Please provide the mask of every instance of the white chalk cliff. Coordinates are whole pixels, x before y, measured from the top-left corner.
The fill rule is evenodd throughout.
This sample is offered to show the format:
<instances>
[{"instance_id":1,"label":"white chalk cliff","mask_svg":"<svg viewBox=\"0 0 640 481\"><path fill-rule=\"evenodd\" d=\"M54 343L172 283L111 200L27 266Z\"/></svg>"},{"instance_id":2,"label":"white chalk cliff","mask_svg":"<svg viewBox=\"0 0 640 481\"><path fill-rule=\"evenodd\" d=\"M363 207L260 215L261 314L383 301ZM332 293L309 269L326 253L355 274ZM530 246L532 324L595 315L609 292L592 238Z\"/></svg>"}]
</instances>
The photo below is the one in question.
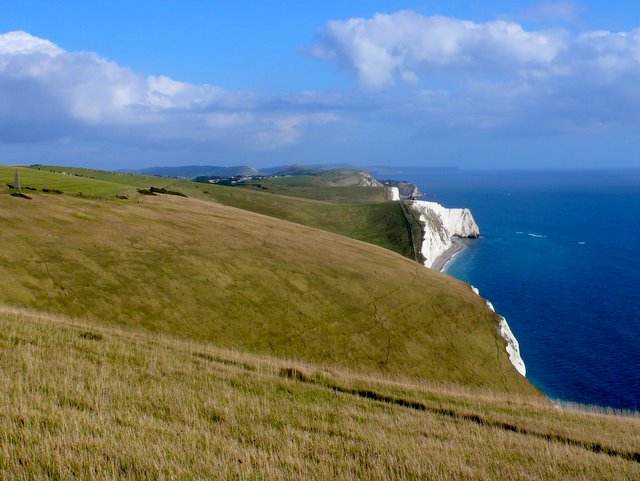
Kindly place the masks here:
<instances>
[{"instance_id":1,"label":"white chalk cliff","mask_svg":"<svg viewBox=\"0 0 640 481\"><path fill-rule=\"evenodd\" d=\"M511 330L506 320L503 316L499 316L499 320L498 331L500 335L506 342L506 353L507 351L511 363L522 376L526 377L526 366L521 356L518 342ZM491 302L485 300L487 306L492 312L496 312ZM473 286L471 288L475 294L480 295L478 289Z\"/></svg>"},{"instance_id":2,"label":"white chalk cliff","mask_svg":"<svg viewBox=\"0 0 640 481\"><path fill-rule=\"evenodd\" d=\"M469 209L463 208L449 209L435 202L419 201L411 201L409 206L417 215L423 231L423 238L420 251L424 259L423 263L427 267L431 268L438 265L438 259L455 247L453 237L474 238L480 235L479 229Z\"/></svg>"},{"instance_id":3,"label":"white chalk cliff","mask_svg":"<svg viewBox=\"0 0 640 481\"><path fill-rule=\"evenodd\" d=\"M506 348L511 363L521 375L526 377L526 367L519 350L519 344L512 332L506 320L503 316L500 316L499 329L499 333L507 343Z\"/></svg>"},{"instance_id":4,"label":"white chalk cliff","mask_svg":"<svg viewBox=\"0 0 640 481\"><path fill-rule=\"evenodd\" d=\"M417 201L410 202L411 207L419 216L418 220L422 228L423 236L420 251L424 258L424 266L429 267L442 268L442 263L439 258L448 256L455 247L454 237L476 237L480 236L480 230L469 209L448 209L435 202ZM504 317L499 316L498 333L507 342L506 351L509 356L509 360L520 374L527 376L527 369L520 355L520 346L509 325ZM495 312L492 304L486 300L488 308ZM480 295L479 290L472 286L473 293Z\"/></svg>"},{"instance_id":5,"label":"white chalk cliff","mask_svg":"<svg viewBox=\"0 0 640 481\"><path fill-rule=\"evenodd\" d=\"M385 194L388 201L399 201L400 199L400 195L399 188L397 187L386 187L386 189Z\"/></svg>"},{"instance_id":6,"label":"white chalk cliff","mask_svg":"<svg viewBox=\"0 0 640 481\"><path fill-rule=\"evenodd\" d=\"M440 269L442 265L442 258L447 258L456 247L454 237L471 238L479 237L480 231L469 209L464 208L450 209L434 202L420 201L411 201L409 206L417 216L423 232L423 237L420 251L424 258L423 262L426 267ZM499 322L497 328L499 334L506 342L506 349L511 363L522 376L526 376L526 366L520 354L519 344L511 330L504 316L499 316ZM495 313L492 303L485 300L487 307ZM479 296L479 292L477 288L470 286L474 293Z\"/></svg>"}]
</instances>

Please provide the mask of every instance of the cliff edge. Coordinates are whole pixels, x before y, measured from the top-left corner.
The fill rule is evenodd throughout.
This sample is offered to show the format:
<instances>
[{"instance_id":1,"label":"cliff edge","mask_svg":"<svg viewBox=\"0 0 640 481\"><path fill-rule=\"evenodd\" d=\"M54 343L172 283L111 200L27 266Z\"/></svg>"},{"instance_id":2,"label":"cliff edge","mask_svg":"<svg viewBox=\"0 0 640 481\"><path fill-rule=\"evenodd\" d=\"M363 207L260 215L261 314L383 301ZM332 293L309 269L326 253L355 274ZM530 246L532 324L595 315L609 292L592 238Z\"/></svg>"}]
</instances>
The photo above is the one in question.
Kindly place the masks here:
<instances>
[{"instance_id":1,"label":"cliff edge","mask_svg":"<svg viewBox=\"0 0 640 481\"><path fill-rule=\"evenodd\" d=\"M469 209L463 208L449 209L435 202L421 201L412 201L407 204L413 213L417 215L417 219L422 228L422 243L420 249L423 259L423 266L439 270L447 259L458 249L454 241L454 237L469 238L479 237L480 231Z\"/></svg>"},{"instance_id":2,"label":"cliff edge","mask_svg":"<svg viewBox=\"0 0 640 481\"><path fill-rule=\"evenodd\" d=\"M420 248L423 264L427 267L436 270L441 270L453 254L462 248L455 241L455 237L466 238L474 238L479 237L480 231L469 209L464 208L450 209L434 202L420 201L413 201L408 204L413 216L421 226L422 232L422 242ZM526 366L520 354L519 344L512 332L504 316L499 316L498 333L506 341L506 349L511 363L522 376L526 376ZM495 313L493 306L490 302L486 301L487 308ZM479 295L478 290L472 286L473 292Z\"/></svg>"}]
</instances>

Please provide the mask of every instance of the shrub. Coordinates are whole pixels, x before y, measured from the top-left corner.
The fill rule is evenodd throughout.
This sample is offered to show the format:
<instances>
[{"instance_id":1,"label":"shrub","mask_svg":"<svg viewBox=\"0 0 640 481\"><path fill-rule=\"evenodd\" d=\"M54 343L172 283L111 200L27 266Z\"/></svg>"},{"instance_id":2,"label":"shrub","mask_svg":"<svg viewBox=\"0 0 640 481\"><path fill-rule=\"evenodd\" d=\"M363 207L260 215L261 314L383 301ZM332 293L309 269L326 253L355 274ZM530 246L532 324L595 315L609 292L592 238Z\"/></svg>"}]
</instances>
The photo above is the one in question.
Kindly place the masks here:
<instances>
[{"instance_id":1,"label":"shrub","mask_svg":"<svg viewBox=\"0 0 640 481\"><path fill-rule=\"evenodd\" d=\"M20 192L16 192L9 194L14 197L24 198L29 200L33 199L31 197Z\"/></svg>"},{"instance_id":2,"label":"shrub","mask_svg":"<svg viewBox=\"0 0 640 481\"><path fill-rule=\"evenodd\" d=\"M157 188L152 186L149 190L153 193L172 195L184 197L188 197L188 196L181 192L176 191L172 191L164 188Z\"/></svg>"}]
</instances>

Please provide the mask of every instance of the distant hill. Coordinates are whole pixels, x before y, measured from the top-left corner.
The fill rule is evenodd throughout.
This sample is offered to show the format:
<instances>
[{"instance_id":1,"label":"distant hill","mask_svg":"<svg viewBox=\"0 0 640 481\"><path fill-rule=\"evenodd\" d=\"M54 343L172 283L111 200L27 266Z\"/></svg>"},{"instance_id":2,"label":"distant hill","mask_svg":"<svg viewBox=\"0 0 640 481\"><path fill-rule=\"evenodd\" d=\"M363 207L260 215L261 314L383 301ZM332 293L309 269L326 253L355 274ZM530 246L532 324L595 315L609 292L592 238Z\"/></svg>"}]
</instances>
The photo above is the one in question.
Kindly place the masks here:
<instances>
[{"instance_id":1,"label":"distant hill","mask_svg":"<svg viewBox=\"0 0 640 481\"><path fill-rule=\"evenodd\" d=\"M126 172L144 175L148 175L183 178L191 179L200 176L211 176L230 177L240 175L247 176L260 174L258 170L249 166L234 166L228 167L201 165L191 165L189 166L165 167L153 167L136 170L126 170Z\"/></svg>"},{"instance_id":2,"label":"distant hill","mask_svg":"<svg viewBox=\"0 0 640 481\"><path fill-rule=\"evenodd\" d=\"M385 202L385 191L381 183L372 178L367 172L361 170L345 169L334 169L325 171L304 169L293 167L282 172L297 172L293 174L279 174L279 176L241 182L236 185L243 188L254 189L276 194L322 201L353 204L361 203L366 204Z\"/></svg>"},{"instance_id":3,"label":"distant hill","mask_svg":"<svg viewBox=\"0 0 640 481\"><path fill-rule=\"evenodd\" d=\"M290 165L285 165L263 168L260 169L261 173L272 175L312 175L317 174L331 170L344 169L353 169L353 167L346 164L288 164Z\"/></svg>"},{"instance_id":4,"label":"distant hill","mask_svg":"<svg viewBox=\"0 0 640 481\"><path fill-rule=\"evenodd\" d=\"M399 191L399 195L405 198L412 198L419 197L423 195L419 190L416 184L410 183L406 181L400 180L381 180L380 182L385 186L393 187L397 187Z\"/></svg>"},{"instance_id":5,"label":"distant hill","mask_svg":"<svg viewBox=\"0 0 640 481\"><path fill-rule=\"evenodd\" d=\"M284 164L276 166L259 168L245 165L231 166L197 165L175 166L158 166L141 169L124 169L120 172L144 175L159 176L192 179L199 177L222 177L268 175L276 175L280 176L287 175L295 176L308 175L318 175L331 171L366 171L372 176L378 178L385 178L408 173L453 172L459 169L455 167L419 166L386 166L382 165L370 166L360 166L356 164Z\"/></svg>"},{"instance_id":6,"label":"distant hill","mask_svg":"<svg viewBox=\"0 0 640 481\"><path fill-rule=\"evenodd\" d=\"M293 164L289 165L283 165L258 169L254 167L245 165L224 167L226 166L200 165L172 166L158 166L141 169L125 169L120 172L135 174L192 179L198 177L223 177L244 176L267 175L289 175L293 176L308 175L318 175L328 171L339 170L350 171L355 170L341 164L329 165L312 165Z\"/></svg>"}]
</instances>

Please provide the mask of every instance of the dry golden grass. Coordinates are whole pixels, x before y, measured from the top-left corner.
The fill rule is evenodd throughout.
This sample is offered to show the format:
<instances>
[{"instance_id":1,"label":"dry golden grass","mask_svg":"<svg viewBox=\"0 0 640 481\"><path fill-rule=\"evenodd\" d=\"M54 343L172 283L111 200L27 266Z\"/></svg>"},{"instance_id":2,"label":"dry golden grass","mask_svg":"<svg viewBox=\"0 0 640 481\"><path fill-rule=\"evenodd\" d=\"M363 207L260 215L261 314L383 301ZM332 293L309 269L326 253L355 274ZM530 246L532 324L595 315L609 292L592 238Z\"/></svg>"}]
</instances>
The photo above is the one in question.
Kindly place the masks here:
<instances>
[{"instance_id":1,"label":"dry golden grass","mask_svg":"<svg viewBox=\"0 0 640 481\"><path fill-rule=\"evenodd\" d=\"M560 410L537 396L498 394L490 391L422 383L412 380L359 375L344 371L215 348L211 345L116 328L5 307L0 315L0 479L19 480L116 479L120 480L165 479L343 479L417 479L640 480L640 419Z\"/></svg>"}]
</instances>

